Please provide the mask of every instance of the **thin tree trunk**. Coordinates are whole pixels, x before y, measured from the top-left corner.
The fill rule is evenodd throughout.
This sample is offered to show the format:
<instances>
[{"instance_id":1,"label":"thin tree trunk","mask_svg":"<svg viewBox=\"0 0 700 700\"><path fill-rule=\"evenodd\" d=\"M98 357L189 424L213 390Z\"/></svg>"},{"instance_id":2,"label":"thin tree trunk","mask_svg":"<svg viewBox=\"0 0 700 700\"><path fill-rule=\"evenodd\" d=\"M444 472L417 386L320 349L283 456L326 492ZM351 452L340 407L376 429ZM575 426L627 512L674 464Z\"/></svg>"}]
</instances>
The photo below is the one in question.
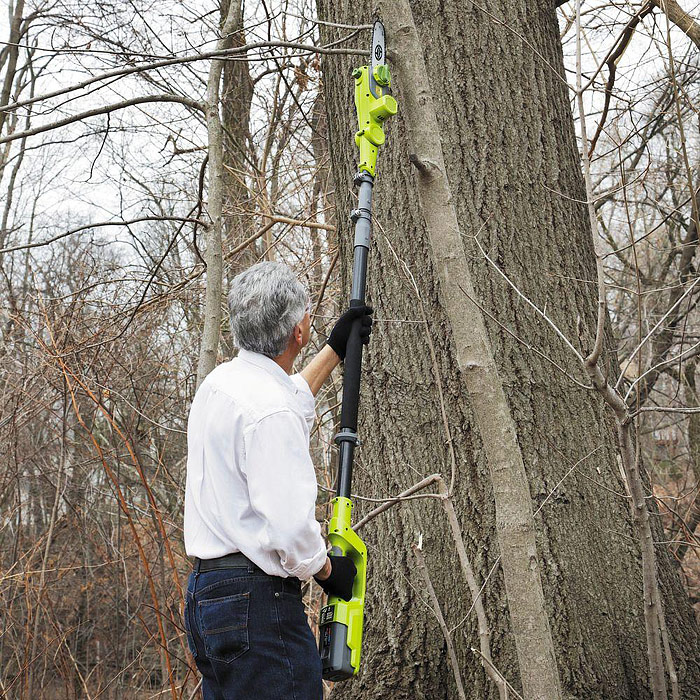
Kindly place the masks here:
<instances>
[{"instance_id":1,"label":"thin tree trunk","mask_svg":"<svg viewBox=\"0 0 700 700\"><path fill-rule=\"evenodd\" d=\"M223 163L224 133L220 115L220 84L224 64L224 60L213 60L210 69L207 86L206 101L206 118L208 138L209 180L207 209L210 221L206 236L207 243L205 258L207 265L204 322L197 372L197 386L199 386L206 376L216 365L219 345L222 314L223 260L222 237L222 224L224 193L224 168ZM228 48L231 42L231 35L239 18L239 6L235 3L231 3L221 29L221 37L217 43L217 50Z\"/></svg>"},{"instance_id":2,"label":"thin tree trunk","mask_svg":"<svg viewBox=\"0 0 700 700\"><path fill-rule=\"evenodd\" d=\"M659 624L662 616L660 595L657 578L655 544L653 540L648 507L641 477L639 464L632 440L630 423L620 421L619 426L620 445L622 462L631 496L631 511L642 549L643 567L643 602L651 684L655 700L667 700L668 695L665 676Z\"/></svg>"},{"instance_id":3,"label":"thin tree trunk","mask_svg":"<svg viewBox=\"0 0 700 700\"><path fill-rule=\"evenodd\" d=\"M67 447L66 443L68 412L67 391L64 384L61 443L59 458L58 471L55 478L55 484L53 502L51 510L42 559L41 559L39 580L37 594L37 600L34 615L31 650L28 659L35 660L40 630L40 624L42 617L42 606L46 576L46 570L48 566L50 552L53 542L55 526L57 521L60 498L64 485L64 476ZM27 686L28 697L34 697L33 690L35 683L34 665L30 663Z\"/></svg>"},{"instance_id":4,"label":"thin tree trunk","mask_svg":"<svg viewBox=\"0 0 700 700\"><path fill-rule=\"evenodd\" d=\"M3 83L0 93L0 105L5 105L9 104L12 86L15 76L17 61L19 53L20 30L24 6L24 0L17 0L16 4L13 11L8 42L7 65ZM0 110L0 134L2 133L8 113L4 111Z\"/></svg>"},{"instance_id":5,"label":"thin tree trunk","mask_svg":"<svg viewBox=\"0 0 700 700\"><path fill-rule=\"evenodd\" d=\"M222 73L221 112L223 135L223 188L222 243L227 264L224 273L229 283L234 276L257 261L256 244L252 243L234 255L230 254L254 233L253 199L248 186L250 153L248 145L250 113L254 89L247 62L242 55L238 60L226 62ZM246 38L243 28L243 5L241 0L222 0L221 11L223 20L234 13L230 34L230 46L244 46ZM229 357L234 353L229 333L224 333L221 338L224 356Z\"/></svg>"},{"instance_id":6,"label":"thin tree trunk","mask_svg":"<svg viewBox=\"0 0 700 700\"><path fill-rule=\"evenodd\" d=\"M692 413L688 418L688 443L690 467L694 476L695 490L687 518L687 532L681 532L680 535L684 542L678 546L674 555L680 560L684 559L689 547L688 540L692 539L697 528L700 523L700 413ZM683 370L683 378L687 387L686 394L688 406L698 406L699 395L696 386L695 374L697 367L697 360L687 362Z\"/></svg>"}]
</instances>

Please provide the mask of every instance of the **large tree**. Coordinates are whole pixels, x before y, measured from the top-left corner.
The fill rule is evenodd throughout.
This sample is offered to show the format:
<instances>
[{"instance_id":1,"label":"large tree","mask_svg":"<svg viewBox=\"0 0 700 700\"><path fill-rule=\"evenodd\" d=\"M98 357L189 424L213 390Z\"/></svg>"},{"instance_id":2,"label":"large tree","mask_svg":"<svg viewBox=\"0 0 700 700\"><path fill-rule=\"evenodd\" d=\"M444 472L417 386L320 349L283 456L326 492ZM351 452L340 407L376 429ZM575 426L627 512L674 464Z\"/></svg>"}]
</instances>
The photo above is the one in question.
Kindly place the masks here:
<instances>
[{"instance_id":1,"label":"large tree","mask_svg":"<svg viewBox=\"0 0 700 700\"><path fill-rule=\"evenodd\" d=\"M374 211L377 219L369 273L370 297L379 318L366 363L361 432L364 442L355 474L356 492L379 499L400 492L433 472L441 472L449 483L453 459L456 466L453 501L484 602L494 664L516 688L522 688L522 650L516 643L529 635L520 625L516 583L508 579L510 550L502 551L508 527L499 513L500 486L494 480L494 425L486 426L478 388L465 374L456 298L461 294L466 316L477 308L486 320L487 339L527 477L537 549L531 565L538 573L564 698L651 698L645 629L641 545L631 515L614 417L599 394L587 388L588 378L576 356L587 357L595 345L597 323L596 260L554 6L550 0L527 3L504 0L484 6L452 1L412 0L411 7L423 53L450 194L463 246L459 252L441 250L432 230L424 192L416 181L436 164L416 158L416 136L407 126L431 119L424 95L416 101L402 99L415 88L416 75L408 75L410 48L394 3L384 3L384 22L401 30L387 38L399 110L380 160ZM334 698L455 698L453 674L411 546L421 537L425 561L449 629L468 698L498 696L471 647L478 647L479 630L469 591L460 574L455 545L436 499L411 500L384 513L364 528L371 561L362 677L335 689ZM683 698L699 696L698 629L674 563L663 544L656 547L659 583L671 651ZM353 61L333 58L323 64L332 161L339 212L352 208L350 189L355 160L349 74ZM370 3L318 0L320 19L337 24L365 24L372 15ZM619 374L612 336L606 331L599 366L605 376ZM448 289L444 273L456 255L464 257L474 289L454 277ZM345 231L340 234L343 269L348 273L353 238ZM572 347L532 310L521 294L545 311ZM324 43L340 36L341 28L323 25ZM655 539L663 539L654 508L650 508ZM407 100L413 112L400 113Z\"/></svg>"}]
</instances>

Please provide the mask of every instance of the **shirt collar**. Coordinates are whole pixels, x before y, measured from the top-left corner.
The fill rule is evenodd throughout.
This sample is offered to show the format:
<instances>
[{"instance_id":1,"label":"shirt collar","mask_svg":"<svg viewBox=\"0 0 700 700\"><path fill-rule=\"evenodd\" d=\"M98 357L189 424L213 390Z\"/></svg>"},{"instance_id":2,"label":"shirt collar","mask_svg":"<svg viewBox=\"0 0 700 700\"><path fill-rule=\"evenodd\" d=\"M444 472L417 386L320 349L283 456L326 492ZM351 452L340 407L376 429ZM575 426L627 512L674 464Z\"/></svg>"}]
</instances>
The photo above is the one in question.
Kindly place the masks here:
<instances>
[{"instance_id":1,"label":"shirt collar","mask_svg":"<svg viewBox=\"0 0 700 700\"><path fill-rule=\"evenodd\" d=\"M240 349L238 355L239 358L264 370L291 389L296 394L298 389L291 378L281 366L277 364L274 360L264 355L243 349Z\"/></svg>"}]
</instances>

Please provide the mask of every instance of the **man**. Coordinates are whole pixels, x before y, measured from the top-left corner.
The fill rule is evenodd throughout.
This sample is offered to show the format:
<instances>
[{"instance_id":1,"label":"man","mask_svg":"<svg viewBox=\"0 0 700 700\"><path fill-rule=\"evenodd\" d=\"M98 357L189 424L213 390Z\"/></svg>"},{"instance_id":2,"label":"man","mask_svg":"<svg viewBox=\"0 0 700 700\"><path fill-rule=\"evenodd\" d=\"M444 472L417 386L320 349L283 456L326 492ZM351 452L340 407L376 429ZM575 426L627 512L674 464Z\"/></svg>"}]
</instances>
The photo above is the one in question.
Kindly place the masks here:
<instances>
[{"instance_id":1,"label":"man","mask_svg":"<svg viewBox=\"0 0 700 700\"><path fill-rule=\"evenodd\" d=\"M185 605L185 624L189 646L201 674L204 700L322 700L321 662L301 601L301 581L314 576L326 592L350 599L356 568L348 557L330 557L314 515L317 490L314 469L309 453L309 432L314 420L314 397L333 369L342 361L353 321L360 317L362 342L369 342L372 309L365 306L351 309L337 321L325 346L299 374L291 375L294 360L310 338L309 294L285 264L263 261L235 277L228 295L232 335L240 351L237 357L212 371L197 390L189 415L184 531L187 554L196 559L189 579Z\"/></svg>"}]
</instances>

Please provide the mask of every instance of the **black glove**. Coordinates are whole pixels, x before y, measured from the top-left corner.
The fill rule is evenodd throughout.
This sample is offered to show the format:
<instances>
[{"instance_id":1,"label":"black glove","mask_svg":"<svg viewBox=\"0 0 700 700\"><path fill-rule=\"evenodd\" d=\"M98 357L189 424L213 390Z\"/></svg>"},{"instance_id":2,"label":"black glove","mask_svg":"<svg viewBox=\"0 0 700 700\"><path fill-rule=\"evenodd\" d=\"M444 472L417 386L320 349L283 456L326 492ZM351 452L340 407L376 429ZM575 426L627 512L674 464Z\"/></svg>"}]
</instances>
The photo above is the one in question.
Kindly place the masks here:
<instances>
[{"instance_id":1,"label":"black glove","mask_svg":"<svg viewBox=\"0 0 700 700\"><path fill-rule=\"evenodd\" d=\"M357 570L355 565L351 558L347 556L340 556L328 555L331 562L331 572L328 578L324 580L320 580L314 577L317 582L326 593L326 594L342 598L348 602L352 597L352 589Z\"/></svg>"},{"instance_id":2,"label":"black glove","mask_svg":"<svg viewBox=\"0 0 700 700\"><path fill-rule=\"evenodd\" d=\"M332 330L328 339L327 343L343 361L345 358L347 342L355 319L361 318L360 337L364 345L368 344L373 322L371 316L374 308L364 305L362 306L352 307L339 318Z\"/></svg>"}]
</instances>

